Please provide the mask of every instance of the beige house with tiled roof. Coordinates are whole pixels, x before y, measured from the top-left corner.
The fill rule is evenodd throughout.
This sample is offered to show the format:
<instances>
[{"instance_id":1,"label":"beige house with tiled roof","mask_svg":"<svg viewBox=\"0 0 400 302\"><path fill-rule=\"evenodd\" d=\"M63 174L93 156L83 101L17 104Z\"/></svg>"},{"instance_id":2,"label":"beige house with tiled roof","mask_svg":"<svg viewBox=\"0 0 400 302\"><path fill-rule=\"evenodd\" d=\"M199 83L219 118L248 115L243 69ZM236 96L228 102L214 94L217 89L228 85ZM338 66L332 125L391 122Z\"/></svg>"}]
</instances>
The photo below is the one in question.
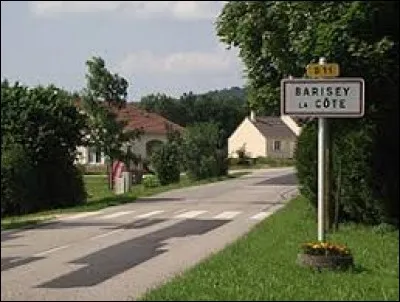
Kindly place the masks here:
<instances>
[{"instance_id":1,"label":"beige house with tiled roof","mask_svg":"<svg viewBox=\"0 0 400 302\"><path fill-rule=\"evenodd\" d=\"M134 143L130 146L132 151L143 159L149 159L155 147L161 143L167 141L167 134L166 125L170 126L175 130L182 131L184 128L176 124L155 113L148 112L140 108L135 103L128 103L125 107L116 111L117 119L127 121L126 130L142 129L143 133L139 139L134 141ZM82 147L78 147L79 154L78 163L85 165L104 165L105 161L104 154L95 148Z\"/></svg>"},{"instance_id":2,"label":"beige house with tiled roof","mask_svg":"<svg viewBox=\"0 0 400 302\"><path fill-rule=\"evenodd\" d=\"M228 139L228 151L229 157L234 158L238 157L237 151L242 148L246 151L246 155L252 158L262 157L279 158L293 158L298 136L299 136L301 129L295 120L287 116L273 117L256 117L253 112L250 117L246 117Z\"/></svg>"}]
</instances>

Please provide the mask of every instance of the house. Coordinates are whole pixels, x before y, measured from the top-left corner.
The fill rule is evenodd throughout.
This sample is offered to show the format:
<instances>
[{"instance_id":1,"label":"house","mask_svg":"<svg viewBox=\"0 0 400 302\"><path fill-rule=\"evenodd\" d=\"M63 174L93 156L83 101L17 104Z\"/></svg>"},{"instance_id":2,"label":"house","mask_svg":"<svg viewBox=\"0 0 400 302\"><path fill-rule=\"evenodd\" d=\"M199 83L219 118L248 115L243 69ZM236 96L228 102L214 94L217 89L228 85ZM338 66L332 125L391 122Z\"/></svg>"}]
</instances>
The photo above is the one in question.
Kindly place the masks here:
<instances>
[{"instance_id":1,"label":"house","mask_svg":"<svg viewBox=\"0 0 400 302\"><path fill-rule=\"evenodd\" d=\"M148 112L140 108L130 101L124 108L115 111L118 120L122 120L127 122L125 129L130 130L141 129L143 134L130 146L133 153L140 156L143 159L149 159L152 153L156 147L167 140L167 132L166 125L169 125L173 130L182 131L182 127L155 113ZM77 147L80 154L77 163L85 165L101 166L105 164L105 157L103 153L95 148L81 147Z\"/></svg>"},{"instance_id":2,"label":"house","mask_svg":"<svg viewBox=\"0 0 400 302\"><path fill-rule=\"evenodd\" d=\"M256 117L254 112L252 110L250 117L246 117L228 139L228 151L229 157L238 158L237 151L244 148L246 155L252 158L262 157L279 158L293 158L297 140L297 138L300 134L301 129L297 122L288 116L272 117Z\"/></svg>"}]
</instances>

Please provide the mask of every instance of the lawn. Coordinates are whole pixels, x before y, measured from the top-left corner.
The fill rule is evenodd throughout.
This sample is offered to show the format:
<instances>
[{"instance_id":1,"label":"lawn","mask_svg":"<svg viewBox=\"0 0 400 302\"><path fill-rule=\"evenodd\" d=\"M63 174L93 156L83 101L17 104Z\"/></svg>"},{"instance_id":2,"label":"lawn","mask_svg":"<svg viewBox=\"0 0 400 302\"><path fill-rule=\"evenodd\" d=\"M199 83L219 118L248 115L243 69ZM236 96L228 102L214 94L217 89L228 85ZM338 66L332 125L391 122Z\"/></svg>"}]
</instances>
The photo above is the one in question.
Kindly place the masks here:
<instances>
[{"instance_id":1,"label":"lawn","mask_svg":"<svg viewBox=\"0 0 400 302\"><path fill-rule=\"evenodd\" d=\"M308 300L322 301L327 300L388 300L399 301L399 232L382 228L353 225L342 225L339 232L328 236L329 241L347 244L351 249L354 256L356 267L352 271L344 272L323 271L319 272L306 268L299 267L296 263L296 257L301 243L316 240L317 227L314 214L307 201L302 196L291 201L289 205L259 224L245 236L216 254L157 289L152 290L140 299L145 300L171 300L180 301L198 300L242 300L289 300L293 301Z\"/></svg>"},{"instance_id":2,"label":"lawn","mask_svg":"<svg viewBox=\"0 0 400 302\"><path fill-rule=\"evenodd\" d=\"M150 196L159 193L175 189L198 185L231 179L239 177L248 174L248 172L236 172L227 176L223 176L196 181L192 181L186 175L182 176L179 183L151 188L145 188L142 184L133 186L130 192L122 195L116 195L108 189L107 180L106 176L102 175L86 175L84 179L86 190L88 194L88 198L87 202L81 205L65 208L54 209L26 215L7 217L1 219L1 230L12 229L35 225L53 219L59 215L85 211L96 211L111 206L120 205L126 203L133 202L140 197Z\"/></svg>"}]
</instances>

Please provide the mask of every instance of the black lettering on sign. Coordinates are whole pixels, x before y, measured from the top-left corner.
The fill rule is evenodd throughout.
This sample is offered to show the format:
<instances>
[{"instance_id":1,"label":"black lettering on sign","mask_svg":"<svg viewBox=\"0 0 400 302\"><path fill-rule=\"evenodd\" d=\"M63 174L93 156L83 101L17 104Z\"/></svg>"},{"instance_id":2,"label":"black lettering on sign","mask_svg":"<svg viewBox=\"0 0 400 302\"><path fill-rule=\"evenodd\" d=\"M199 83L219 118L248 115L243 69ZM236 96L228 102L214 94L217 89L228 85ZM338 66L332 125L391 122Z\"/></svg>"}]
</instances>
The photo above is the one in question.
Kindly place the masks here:
<instances>
[{"instance_id":1,"label":"black lettering on sign","mask_svg":"<svg viewBox=\"0 0 400 302\"><path fill-rule=\"evenodd\" d=\"M311 91L312 89L312 96L318 96L318 88L316 87L312 87Z\"/></svg>"},{"instance_id":2,"label":"black lettering on sign","mask_svg":"<svg viewBox=\"0 0 400 302\"><path fill-rule=\"evenodd\" d=\"M324 108L328 108L330 106L330 102L328 98L325 98L323 104Z\"/></svg>"},{"instance_id":3,"label":"black lettering on sign","mask_svg":"<svg viewBox=\"0 0 400 302\"><path fill-rule=\"evenodd\" d=\"M335 91L336 89L335 93L336 91L335 96L341 96L341 92L340 94L341 90L341 87L336 87Z\"/></svg>"},{"instance_id":4,"label":"black lettering on sign","mask_svg":"<svg viewBox=\"0 0 400 302\"><path fill-rule=\"evenodd\" d=\"M310 93L307 87L305 87L303 93L304 96L310 96Z\"/></svg>"},{"instance_id":5,"label":"black lettering on sign","mask_svg":"<svg viewBox=\"0 0 400 302\"><path fill-rule=\"evenodd\" d=\"M299 102L299 107L300 109L304 108L308 108L308 106L307 102Z\"/></svg>"},{"instance_id":6,"label":"black lettering on sign","mask_svg":"<svg viewBox=\"0 0 400 302\"><path fill-rule=\"evenodd\" d=\"M346 107L345 103L345 99L340 99L339 102L339 107L343 109L347 108Z\"/></svg>"},{"instance_id":7,"label":"black lettering on sign","mask_svg":"<svg viewBox=\"0 0 400 302\"><path fill-rule=\"evenodd\" d=\"M333 93L332 88L333 87L328 87L326 88L327 94L327 96L332 96Z\"/></svg>"},{"instance_id":8,"label":"black lettering on sign","mask_svg":"<svg viewBox=\"0 0 400 302\"><path fill-rule=\"evenodd\" d=\"M295 95L297 96L301 96L301 88L300 87L296 87L295 90Z\"/></svg>"},{"instance_id":9,"label":"black lettering on sign","mask_svg":"<svg viewBox=\"0 0 400 302\"><path fill-rule=\"evenodd\" d=\"M321 99L317 99L319 100L316 100L315 104L316 108L321 108Z\"/></svg>"},{"instance_id":10,"label":"black lettering on sign","mask_svg":"<svg viewBox=\"0 0 400 302\"><path fill-rule=\"evenodd\" d=\"M348 93L350 89L350 87L344 87L343 89L346 97L347 95L348 97Z\"/></svg>"}]
</instances>

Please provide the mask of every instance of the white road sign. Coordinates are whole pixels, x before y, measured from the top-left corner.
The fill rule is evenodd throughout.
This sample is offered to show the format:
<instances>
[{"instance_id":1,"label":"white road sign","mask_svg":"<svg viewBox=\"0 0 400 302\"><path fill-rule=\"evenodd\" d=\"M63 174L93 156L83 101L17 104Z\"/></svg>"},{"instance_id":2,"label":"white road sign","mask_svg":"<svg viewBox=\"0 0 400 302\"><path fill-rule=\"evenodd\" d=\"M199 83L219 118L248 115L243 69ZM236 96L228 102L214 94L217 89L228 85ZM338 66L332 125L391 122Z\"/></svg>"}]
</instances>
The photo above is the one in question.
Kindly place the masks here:
<instances>
[{"instance_id":1,"label":"white road sign","mask_svg":"<svg viewBox=\"0 0 400 302\"><path fill-rule=\"evenodd\" d=\"M281 82L281 115L319 117L334 117L338 118L355 117L362 117L364 114L364 92L365 86L363 78L336 78L332 79L283 79Z\"/></svg>"}]
</instances>

